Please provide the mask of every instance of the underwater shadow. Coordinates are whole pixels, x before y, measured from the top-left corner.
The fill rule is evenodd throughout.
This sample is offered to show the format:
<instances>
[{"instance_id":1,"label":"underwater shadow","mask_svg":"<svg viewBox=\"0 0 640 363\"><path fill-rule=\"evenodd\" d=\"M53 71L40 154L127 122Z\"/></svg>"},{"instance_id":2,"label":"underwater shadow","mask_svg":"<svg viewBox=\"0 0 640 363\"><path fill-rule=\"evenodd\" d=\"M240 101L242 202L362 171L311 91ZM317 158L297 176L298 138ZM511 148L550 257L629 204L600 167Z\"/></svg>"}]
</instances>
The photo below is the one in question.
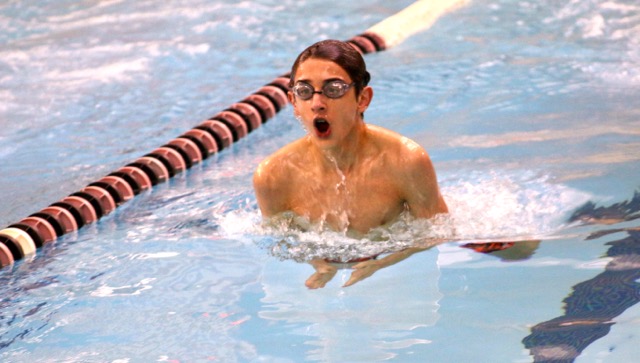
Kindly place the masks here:
<instances>
[{"instance_id":1,"label":"underwater shadow","mask_svg":"<svg viewBox=\"0 0 640 363\"><path fill-rule=\"evenodd\" d=\"M613 233L626 232L627 236L622 239L606 243L609 247L604 257L611 258L604 271L593 278L575 285L571 294L563 300L565 304L565 314L531 327L531 334L521 340L534 358L534 362L548 362L563 363L573 362L585 348L598 339L607 335L614 324L613 319L640 301L640 227L603 230L593 233L586 238L588 240L598 238ZM588 223L610 224L634 220L640 217L640 194L637 190L631 200L605 207L597 207L591 201L575 212L570 220Z\"/></svg>"}]
</instances>

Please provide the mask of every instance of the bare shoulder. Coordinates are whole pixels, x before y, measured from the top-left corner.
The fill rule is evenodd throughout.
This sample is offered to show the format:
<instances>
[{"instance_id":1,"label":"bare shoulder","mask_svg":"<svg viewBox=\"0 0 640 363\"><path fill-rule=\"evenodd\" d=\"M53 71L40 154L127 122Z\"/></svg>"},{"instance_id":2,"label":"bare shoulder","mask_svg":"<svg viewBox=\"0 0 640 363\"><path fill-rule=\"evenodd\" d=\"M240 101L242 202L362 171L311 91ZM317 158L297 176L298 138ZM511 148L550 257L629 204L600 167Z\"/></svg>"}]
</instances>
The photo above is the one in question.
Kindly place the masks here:
<instances>
[{"instance_id":1,"label":"bare shoulder","mask_svg":"<svg viewBox=\"0 0 640 363\"><path fill-rule=\"evenodd\" d=\"M386 160L385 167L395 175L402 194L412 214L417 217L429 218L435 214L447 212L447 207L439 191L436 173L429 155L425 149L416 142L395 132L380 127L370 126L371 137L379 144L380 151L384 150Z\"/></svg>"},{"instance_id":2,"label":"bare shoulder","mask_svg":"<svg viewBox=\"0 0 640 363\"><path fill-rule=\"evenodd\" d=\"M431 164L429 156L425 149L416 142L406 137L395 132L378 126L368 125L368 130L370 134L380 150L384 152L390 160L392 164L400 168L408 168L424 166L425 163Z\"/></svg>"},{"instance_id":3,"label":"bare shoulder","mask_svg":"<svg viewBox=\"0 0 640 363\"><path fill-rule=\"evenodd\" d=\"M260 163L255 172L253 178L253 183L258 204L264 216L270 216L283 211L288 210L288 195L289 189L287 186L291 184L292 179L296 177L298 168L303 165L304 149L304 145L300 139L282 148L266 158Z\"/></svg>"},{"instance_id":4,"label":"bare shoulder","mask_svg":"<svg viewBox=\"0 0 640 363\"><path fill-rule=\"evenodd\" d=\"M302 139L300 139L285 146L261 161L254 175L254 180L265 181L274 178L286 178L297 166L301 164L301 159L304 155L304 143Z\"/></svg>"}]
</instances>

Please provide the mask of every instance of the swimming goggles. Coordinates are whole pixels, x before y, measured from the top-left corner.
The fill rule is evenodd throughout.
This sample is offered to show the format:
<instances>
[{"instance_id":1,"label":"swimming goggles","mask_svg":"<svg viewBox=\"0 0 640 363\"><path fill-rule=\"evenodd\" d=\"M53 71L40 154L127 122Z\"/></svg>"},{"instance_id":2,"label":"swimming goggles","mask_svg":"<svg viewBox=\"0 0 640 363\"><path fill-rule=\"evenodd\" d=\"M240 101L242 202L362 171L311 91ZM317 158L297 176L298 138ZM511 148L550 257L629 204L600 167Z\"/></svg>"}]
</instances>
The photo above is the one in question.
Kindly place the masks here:
<instances>
[{"instance_id":1,"label":"swimming goggles","mask_svg":"<svg viewBox=\"0 0 640 363\"><path fill-rule=\"evenodd\" d=\"M299 81L293 86L292 91L295 95L297 97L302 100L308 100L312 98L315 93L322 94L329 98L334 99L342 97L355 83L348 84L341 80L332 80L325 83L322 87L322 91L317 91L309 84L305 82Z\"/></svg>"}]
</instances>

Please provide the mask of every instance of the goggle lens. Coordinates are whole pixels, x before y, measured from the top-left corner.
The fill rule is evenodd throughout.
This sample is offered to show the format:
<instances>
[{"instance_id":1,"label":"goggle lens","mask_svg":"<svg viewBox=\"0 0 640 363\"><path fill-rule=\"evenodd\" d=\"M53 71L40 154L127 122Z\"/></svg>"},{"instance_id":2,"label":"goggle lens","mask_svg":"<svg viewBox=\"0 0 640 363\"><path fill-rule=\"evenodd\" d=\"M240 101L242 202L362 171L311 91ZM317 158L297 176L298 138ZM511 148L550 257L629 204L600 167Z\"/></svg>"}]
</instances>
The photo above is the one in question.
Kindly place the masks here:
<instances>
[{"instance_id":1,"label":"goggle lens","mask_svg":"<svg viewBox=\"0 0 640 363\"><path fill-rule=\"evenodd\" d=\"M336 99L342 97L349 89L355 83L348 84L342 81L338 80L334 80L324 84L321 91L317 91L309 84L305 82L299 82L293 87L292 91L299 99L304 100L308 100L312 98L315 93L323 94L327 97L332 99Z\"/></svg>"}]
</instances>

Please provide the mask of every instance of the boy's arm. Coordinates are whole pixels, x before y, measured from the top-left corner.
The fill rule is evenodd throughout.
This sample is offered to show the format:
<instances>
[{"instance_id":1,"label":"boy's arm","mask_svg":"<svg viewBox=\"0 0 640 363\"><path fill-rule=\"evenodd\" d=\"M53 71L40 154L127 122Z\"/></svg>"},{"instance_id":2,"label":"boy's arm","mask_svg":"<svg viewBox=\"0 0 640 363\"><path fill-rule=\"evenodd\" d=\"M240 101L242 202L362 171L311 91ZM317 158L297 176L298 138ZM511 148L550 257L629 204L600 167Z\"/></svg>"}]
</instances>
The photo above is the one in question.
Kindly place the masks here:
<instances>
[{"instance_id":1,"label":"boy's arm","mask_svg":"<svg viewBox=\"0 0 640 363\"><path fill-rule=\"evenodd\" d=\"M257 201L263 217L269 217L284 211L288 209L286 198L286 186L282 181L284 177L280 168L274 168L271 158L269 158L260 163L253 177L253 183Z\"/></svg>"},{"instance_id":2,"label":"boy's arm","mask_svg":"<svg viewBox=\"0 0 640 363\"><path fill-rule=\"evenodd\" d=\"M436 173L430 158L426 152L420 147L408 151L406 158L407 162L405 172L405 177L402 181L404 196L410 212L415 218L430 218L439 213L448 213L448 207L442 196L438 185Z\"/></svg>"}]
</instances>

